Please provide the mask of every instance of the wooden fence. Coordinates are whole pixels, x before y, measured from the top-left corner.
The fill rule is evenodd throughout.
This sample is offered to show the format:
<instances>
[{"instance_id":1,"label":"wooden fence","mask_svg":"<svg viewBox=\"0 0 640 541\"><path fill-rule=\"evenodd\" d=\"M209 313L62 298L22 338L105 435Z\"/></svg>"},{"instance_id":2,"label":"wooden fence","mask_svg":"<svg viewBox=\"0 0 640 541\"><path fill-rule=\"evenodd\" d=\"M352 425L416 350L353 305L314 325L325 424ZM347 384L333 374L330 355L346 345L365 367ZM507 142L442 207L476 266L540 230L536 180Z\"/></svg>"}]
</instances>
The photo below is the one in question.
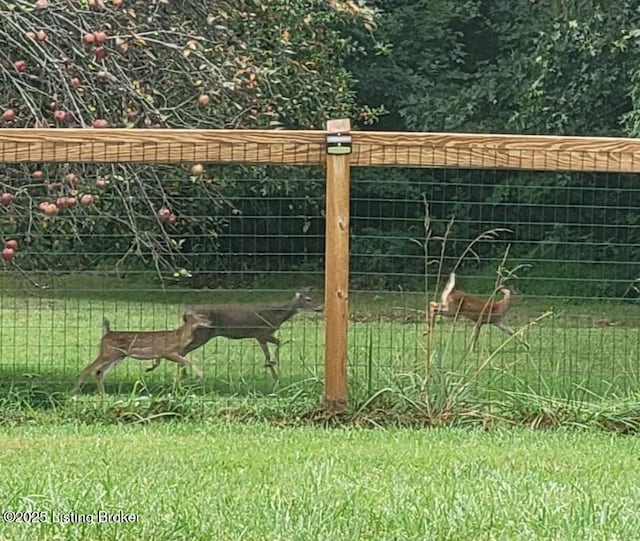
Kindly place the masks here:
<instances>
[{"instance_id":1,"label":"wooden fence","mask_svg":"<svg viewBox=\"0 0 640 541\"><path fill-rule=\"evenodd\" d=\"M325 402L327 407L341 408L347 405L347 352L349 249L349 199L350 167L373 166L531 170L540 171L580 171L634 173L640 172L640 140L624 138L606 138L508 135L370 132L351 132L348 120L328 121L326 131L255 130L75 129L0 129L0 163L69 162L104 163L143 163L172 164L187 163L299 165L321 165L326 167L326 237L325 292L326 342L325 351Z\"/></svg>"}]
</instances>

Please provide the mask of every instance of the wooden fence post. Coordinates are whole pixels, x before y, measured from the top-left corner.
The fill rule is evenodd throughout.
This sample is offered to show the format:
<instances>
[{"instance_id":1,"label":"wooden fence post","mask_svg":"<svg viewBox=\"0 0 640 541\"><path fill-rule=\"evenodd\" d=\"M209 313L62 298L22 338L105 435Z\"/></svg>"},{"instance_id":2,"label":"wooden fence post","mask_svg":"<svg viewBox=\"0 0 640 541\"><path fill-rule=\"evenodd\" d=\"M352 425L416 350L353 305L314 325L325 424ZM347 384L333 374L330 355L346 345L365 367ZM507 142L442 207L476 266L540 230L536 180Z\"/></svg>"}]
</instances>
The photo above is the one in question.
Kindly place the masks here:
<instances>
[{"instance_id":1,"label":"wooden fence post","mask_svg":"<svg viewBox=\"0 0 640 541\"><path fill-rule=\"evenodd\" d=\"M340 411L346 409L348 404L347 372L348 320L349 240L350 180L350 154L351 150L350 121L345 119L327 121L326 198L325 302L325 381L324 402L327 409Z\"/></svg>"}]
</instances>

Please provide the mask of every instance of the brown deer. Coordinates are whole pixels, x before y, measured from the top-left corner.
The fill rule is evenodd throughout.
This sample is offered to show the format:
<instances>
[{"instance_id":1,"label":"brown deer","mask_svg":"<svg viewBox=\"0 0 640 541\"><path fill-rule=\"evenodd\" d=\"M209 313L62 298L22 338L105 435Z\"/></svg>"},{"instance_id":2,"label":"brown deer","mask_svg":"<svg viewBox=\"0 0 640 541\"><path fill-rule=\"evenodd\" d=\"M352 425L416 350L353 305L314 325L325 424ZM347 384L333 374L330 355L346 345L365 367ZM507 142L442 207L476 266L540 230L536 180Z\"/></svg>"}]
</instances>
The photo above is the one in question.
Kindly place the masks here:
<instances>
[{"instance_id":1,"label":"brown deer","mask_svg":"<svg viewBox=\"0 0 640 541\"><path fill-rule=\"evenodd\" d=\"M164 358L177 363L182 367L183 376L188 365L199 378L204 377L200 369L183 356L184 347L192 340L195 331L207 325L207 321L200 318L188 309L183 316L183 325L177 329L173 330L144 332L140 331L112 331L108 320L103 317L103 334L97 358L82 371L73 390L74 394L78 391L88 377L95 374L98 390L101 394L105 393L103 381L107 371L123 359L127 357L142 360Z\"/></svg>"},{"instance_id":2,"label":"brown deer","mask_svg":"<svg viewBox=\"0 0 640 541\"><path fill-rule=\"evenodd\" d=\"M294 297L287 303L279 306L229 305L196 305L189 308L199 318L207 321L207 324L194 329L193 337L183 348L182 353L185 354L203 345L214 337L220 336L232 339L240 339L253 338L258 342L265 356L264 366L270 369L273 378L277 379L278 375L268 347L268 342L279 346L280 342L274 335L284 322L300 311L322 311L322 305L316 305L307 294L309 287L295 293ZM158 357L147 370L154 370L161 362Z\"/></svg>"},{"instance_id":3,"label":"brown deer","mask_svg":"<svg viewBox=\"0 0 640 541\"><path fill-rule=\"evenodd\" d=\"M496 290L504 296L498 300L493 297L481 297L466 293L456 287L456 274L452 272L438 302L434 301L429 302L428 316L429 332L433 330L436 315L440 315L456 320L460 317L475 323L471 345L476 346L481 327L487 324L493 325L509 335L528 349L528 344L521 339L516 332L503 321L505 315L509 308L512 301L517 294L514 288L501 286Z\"/></svg>"}]
</instances>

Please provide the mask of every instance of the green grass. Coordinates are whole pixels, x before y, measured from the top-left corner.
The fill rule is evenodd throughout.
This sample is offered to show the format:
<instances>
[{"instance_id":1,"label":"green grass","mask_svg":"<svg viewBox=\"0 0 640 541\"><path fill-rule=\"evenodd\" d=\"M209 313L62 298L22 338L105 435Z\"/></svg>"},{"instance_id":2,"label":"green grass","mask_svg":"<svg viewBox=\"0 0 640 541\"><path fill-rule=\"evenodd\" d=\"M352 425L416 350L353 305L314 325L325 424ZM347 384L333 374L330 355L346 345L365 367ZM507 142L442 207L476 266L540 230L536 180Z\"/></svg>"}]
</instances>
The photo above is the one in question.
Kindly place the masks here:
<instances>
[{"instance_id":1,"label":"green grass","mask_svg":"<svg viewBox=\"0 0 640 541\"><path fill-rule=\"evenodd\" d=\"M626 416L621 412L640 392L640 333L633 305L602 302L572 304L555 300L524 299L509 312L509 321L517 328L549 309L554 313L527 329L528 351L513 342L504 343L506 336L495 328L482 328L478 350L469 349L472 325L439 320L434 336L424 335L423 294L352 292L348 367L352 407L368 416L372 410L397 408L393 415L407 415L407 409L420 410L420 416L443 419L455 410L469 418L471 412L499 413L506 418L509 407L517 419L546 419L541 425L554 424L549 417L587 424L605 425L628 430L640 423L634 407L630 407L630 425L618 422ZM126 280L58 277L56 289L33 291L9 286L4 275L0 295L0 400L4 421L37 417L33 410L54 410L59 407L75 419L86 413L92 419L101 415L83 409L93 398L96 384L91 380L85 385L80 411L68 395L81 369L95 358L101 335L100 321L104 314L111 320L112 329L145 330L173 328L179 324L185 302L250 302L253 292L168 290L165 294L154 285ZM153 373L144 373L148 363L126 359L107 375L105 382L108 394L130 406L132 396L151 401L148 411L137 406L122 416L109 411L108 420L127 420L174 413L187 418L203 418L202 411L211 412L226 400L231 407L254 412L256 402L263 405L273 399L281 403L280 419L292 406L298 416L298 404L314 406L322 393L324 346L323 314L301 313L285 324L278 334L283 343L279 351L280 381L274 382L262 365L262 353L255 341L217 338L189 356L206 372L204 383L189 375L184 382L176 382L177 367L168 361ZM259 292L254 300L261 303L280 302L290 294L279 292ZM598 414L589 421L590 405L585 411L584 402L595 405ZM602 421L604 411L614 417L612 423ZM573 419L557 411L577 412Z\"/></svg>"},{"instance_id":2,"label":"green grass","mask_svg":"<svg viewBox=\"0 0 640 541\"><path fill-rule=\"evenodd\" d=\"M53 539L218 539L222 540L441 539L469 540L484 539L635 539L640 528L637 504L640 498L637 439L596 432L505 430L325 430L317 428L277 428L264 425L170 423L145 426L119 426L37 425L1 430L0 491L4 509L25 511L64 512L91 514L101 509L139 514L138 523L97 525L67 524L0 524L0 539L24 540Z\"/></svg>"},{"instance_id":3,"label":"green grass","mask_svg":"<svg viewBox=\"0 0 640 541\"><path fill-rule=\"evenodd\" d=\"M583 398L590 392L600 395L627 394L639 389L640 329L612 303L570 306L546 306L556 312L526 331L531 348L528 352L513 342L503 345L506 335L494 328L483 328L477 351L470 350L471 325L444 320L439 322L434 337L424 336L423 316L418 310L424 300L421 295L381 294L370 296L355 294L352 303L352 319L349 332L349 369L352 385L360 392L370 393L385 386L399 374L434 372L465 375L484 367L478 381L487 389L528 391L551 396ZM44 292L38 296L4 295L0 303L0 386L48 388L57 392L66 392L81 369L95 358L101 334L100 320L106 314L115 330L148 330L173 328L179 325L183 302L140 301L134 292L128 298L76 297ZM202 390L225 394L270 393L276 388L262 365L262 353L254 340L232 341L218 337L190 355L208 376ZM281 379L278 389L305 381L319 382L323 375L324 332L322 314L301 313L285 324L279 333L283 344L279 351ZM105 379L109 392L129 392L136 381L141 379L150 387L173 381L177 369L168 361L152 374L145 374L146 363L127 360L115 368ZM509 314L513 326L523 325L542 311L537 303L522 303ZM198 302L228 302L234 294L204 291ZM262 295L262 302L278 302L283 294ZM193 301L197 291L182 294L183 301Z\"/></svg>"},{"instance_id":4,"label":"green grass","mask_svg":"<svg viewBox=\"0 0 640 541\"><path fill-rule=\"evenodd\" d=\"M0 490L3 510L44 511L48 522L62 513L89 514L102 510L138 514L136 524L0 524L0 540L79 539L293 539L489 539L634 539L640 531L638 449L636 438L575 428L590 426L618 432L636 432L640 427L638 368L640 337L634 306L603 302L579 303L527 299L510 312L510 321L518 327L551 307L553 314L527 330L528 352L494 329L482 329L478 351L468 350L472 326L440 321L434 336L424 336L423 295L392 293L352 293L349 339L350 412L335 416L316 408L322 393L324 334L322 314L299 314L281 328L280 381L275 384L262 367L262 355L255 342L216 339L190 356L207 374L204 384L192 377L176 382L176 368L167 361L154 373L144 374L145 362L126 360L106 376L107 399L95 398L93 381L78 398L68 394L80 370L95 357L101 333L100 320L106 314L114 329L147 330L177 327L184 302L280 302L283 293L159 290L151 283L58 277L54 289L40 291L15 287L0 279ZM510 424L537 427L573 426L574 430L507 429ZM448 425L449 429L411 430L399 427Z\"/></svg>"}]
</instances>

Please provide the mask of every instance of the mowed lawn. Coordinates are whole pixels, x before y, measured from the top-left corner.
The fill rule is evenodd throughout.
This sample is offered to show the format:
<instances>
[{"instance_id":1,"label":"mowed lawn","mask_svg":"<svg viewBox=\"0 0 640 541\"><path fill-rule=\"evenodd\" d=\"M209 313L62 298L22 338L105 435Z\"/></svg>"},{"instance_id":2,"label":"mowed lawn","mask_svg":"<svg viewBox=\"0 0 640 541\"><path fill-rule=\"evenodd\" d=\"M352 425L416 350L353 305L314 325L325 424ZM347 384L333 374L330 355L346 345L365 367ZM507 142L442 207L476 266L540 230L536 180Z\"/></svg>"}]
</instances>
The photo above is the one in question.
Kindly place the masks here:
<instances>
[{"instance_id":1,"label":"mowed lawn","mask_svg":"<svg viewBox=\"0 0 640 541\"><path fill-rule=\"evenodd\" d=\"M640 444L637 439L598 432L562 431L430 429L426 430L329 430L313 427L281 428L259 424L211 424L167 423L147 425L82 426L73 424L53 426L34 425L0 429L0 489L3 510L44 512L47 524L0 524L0 539L22 540L55 539L351 540L356 539L475 540L484 539L543 539L548 540L637 539L640 528ZM139 515L136 522L127 524L52 523L66 513L89 516L101 510Z\"/></svg>"}]
</instances>

